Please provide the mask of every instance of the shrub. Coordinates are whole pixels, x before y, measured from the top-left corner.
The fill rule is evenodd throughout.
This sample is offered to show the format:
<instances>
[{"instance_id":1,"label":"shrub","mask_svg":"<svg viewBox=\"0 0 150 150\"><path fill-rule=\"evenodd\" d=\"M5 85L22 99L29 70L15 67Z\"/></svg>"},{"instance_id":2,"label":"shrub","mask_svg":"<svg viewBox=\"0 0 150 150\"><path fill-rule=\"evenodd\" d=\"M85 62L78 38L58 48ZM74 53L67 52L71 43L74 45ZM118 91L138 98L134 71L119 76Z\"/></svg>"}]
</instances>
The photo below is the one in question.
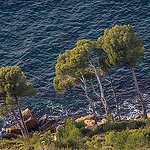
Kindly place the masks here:
<instances>
[{"instance_id":1,"label":"shrub","mask_svg":"<svg viewBox=\"0 0 150 150\"><path fill-rule=\"evenodd\" d=\"M32 135L34 136L30 139L30 143L34 145L35 144L40 140L40 136L39 136L38 132L36 132Z\"/></svg>"},{"instance_id":2,"label":"shrub","mask_svg":"<svg viewBox=\"0 0 150 150\"><path fill-rule=\"evenodd\" d=\"M51 135L51 131L50 130L44 134L43 137L43 144L46 145L50 145L51 144L53 139L52 139Z\"/></svg>"},{"instance_id":3,"label":"shrub","mask_svg":"<svg viewBox=\"0 0 150 150\"><path fill-rule=\"evenodd\" d=\"M114 122L113 116L111 112L107 117L107 119L106 117L107 123Z\"/></svg>"},{"instance_id":4,"label":"shrub","mask_svg":"<svg viewBox=\"0 0 150 150\"><path fill-rule=\"evenodd\" d=\"M126 131L118 132L117 132L115 141L113 146L117 149L119 149L123 150L126 142L127 141L128 133L129 130L124 130Z\"/></svg>"},{"instance_id":5,"label":"shrub","mask_svg":"<svg viewBox=\"0 0 150 150\"><path fill-rule=\"evenodd\" d=\"M81 129L85 128L85 124L84 121L79 121L81 122L75 122L75 124L77 128Z\"/></svg>"},{"instance_id":6,"label":"shrub","mask_svg":"<svg viewBox=\"0 0 150 150\"><path fill-rule=\"evenodd\" d=\"M112 146L116 149L127 150L131 150L144 147L150 144L149 141L150 143L150 132L145 130L139 129L134 129L130 130L129 129L119 132L109 132L105 137L105 144L108 145Z\"/></svg>"},{"instance_id":7,"label":"shrub","mask_svg":"<svg viewBox=\"0 0 150 150\"><path fill-rule=\"evenodd\" d=\"M105 144L108 145L113 146L114 142L115 143L116 134L113 130L112 132L108 132L110 133L106 135L105 138Z\"/></svg>"},{"instance_id":8,"label":"shrub","mask_svg":"<svg viewBox=\"0 0 150 150\"><path fill-rule=\"evenodd\" d=\"M67 119L64 126L60 127L60 128L56 133L56 139L55 143L57 147L70 147L75 148L79 146L80 144L79 139L81 138L81 134L79 130L76 126L76 125L75 121L71 118L72 119Z\"/></svg>"},{"instance_id":9,"label":"shrub","mask_svg":"<svg viewBox=\"0 0 150 150\"><path fill-rule=\"evenodd\" d=\"M147 119L146 122L145 129L149 131L150 131L150 119Z\"/></svg>"},{"instance_id":10,"label":"shrub","mask_svg":"<svg viewBox=\"0 0 150 150\"><path fill-rule=\"evenodd\" d=\"M143 133L138 131L139 132L134 132L134 133L129 135L127 139L127 142L125 144L125 149L128 150L133 150L137 148L143 147L146 143L146 138Z\"/></svg>"},{"instance_id":11,"label":"shrub","mask_svg":"<svg viewBox=\"0 0 150 150\"><path fill-rule=\"evenodd\" d=\"M130 121L126 121L116 122L111 122L104 124L102 128L103 128L104 132L111 131L111 130L120 131L127 129L125 128L133 129L137 129L141 127L144 127L146 124L146 122L141 120L137 121L131 120Z\"/></svg>"},{"instance_id":12,"label":"shrub","mask_svg":"<svg viewBox=\"0 0 150 150\"><path fill-rule=\"evenodd\" d=\"M104 132L110 131L113 130L118 131L125 130L127 126L127 122L125 121L121 121L123 122L118 122L108 123L104 124L103 127Z\"/></svg>"},{"instance_id":13,"label":"shrub","mask_svg":"<svg viewBox=\"0 0 150 150\"><path fill-rule=\"evenodd\" d=\"M79 148L80 144L80 141L81 133L80 133L78 128L73 129L75 130L71 130L67 139L67 146L70 147L75 148Z\"/></svg>"},{"instance_id":14,"label":"shrub","mask_svg":"<svg viewBox=\"0 0 150 150\"><path fill-rule=\"evenodd\" d=\"M146 122L142 120L134 121L135 120L131 120L127 123L127 127L130 129L137 129L145 126L146 124Z\"/></svg>"}]
</instances>

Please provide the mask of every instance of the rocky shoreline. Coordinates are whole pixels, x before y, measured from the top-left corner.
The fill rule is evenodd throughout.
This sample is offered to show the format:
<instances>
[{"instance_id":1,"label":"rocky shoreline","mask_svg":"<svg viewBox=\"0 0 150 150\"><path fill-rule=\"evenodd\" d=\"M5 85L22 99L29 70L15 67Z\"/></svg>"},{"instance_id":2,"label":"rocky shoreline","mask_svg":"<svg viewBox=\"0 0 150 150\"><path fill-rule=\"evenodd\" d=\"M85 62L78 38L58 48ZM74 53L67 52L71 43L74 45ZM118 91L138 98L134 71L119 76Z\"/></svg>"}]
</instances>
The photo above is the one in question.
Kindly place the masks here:
<instances>
[{"instance_id":1,"label":"rocky shoreline","mask_svg":"<svg viewBox=\"0 0 150 150\"><path fill-rule=\"evenodd\" d=\"M53 135L54 135L57 130L62 126L64 125L66 118L64 118L58 119L54 118L50 120L48 120L48 116L49 115L45 114L39 119L37 119L31 111L30 111L28 107L27 109L22 112L24 119L25 123L30 134L31 137L35 131L37 131L39 132L41 136L46 133L46 132L50 130ZM93 131L99 126L106 123L106 117L105 115L101 116L98 116L97 119L98 121L96 125L95 126L94 115L90 115L84 116L79 115L74 118L73 119L77 122L84 121L85 127L85 128L89 129ZM16 138L21 136L21 130L19 127L15 126L12 126L8 128L7 127L5 133L2 134L2 138ZM142 115L138 114L135 115L135 116L130 119L134 120L138 119L142 117ZM148 115L148 118L150 118L150 112ZM115 120L114 116L113 119Z\"/></svg>"}]
</instances>

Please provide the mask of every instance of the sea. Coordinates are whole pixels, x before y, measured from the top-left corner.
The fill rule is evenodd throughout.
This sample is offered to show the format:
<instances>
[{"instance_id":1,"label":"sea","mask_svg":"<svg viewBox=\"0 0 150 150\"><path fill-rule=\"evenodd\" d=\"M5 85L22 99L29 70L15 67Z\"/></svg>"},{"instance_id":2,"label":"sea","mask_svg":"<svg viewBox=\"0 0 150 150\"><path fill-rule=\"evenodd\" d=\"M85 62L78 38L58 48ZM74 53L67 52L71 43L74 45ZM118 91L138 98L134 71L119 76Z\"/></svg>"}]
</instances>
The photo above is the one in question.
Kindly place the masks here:
<instances>
[{"instance_id":1,"label":"sea","mask_svg":"<svg viewBox=\"0 0 150 150\"><path fill-rule=\"evenodd\" d=\"M150 113L150 0L0 0L0 66L19 66L25 74L27 81L32 83L37 90L36 96L32 98L27 97L20 99L21 109L23 110L29 108L38 119L46 113L48 114L48 119L55 118L59 120L69 117L77 117L92 114L92 110L81 88L77 87L74 89L68 89L64 96L62 97L57 96L53 84L53 79L55 76L55 67L59 53L64 53L67 49L71 50L75 47L78 40L85 39L97 40L98 37L103 36L104 31L107 27L109 29L117 24L120 25L132 25L139 36L143 41L146 50L143 61L138 65L134 67L140 89L145 101L148 113ZM135 89L130 70L127 66L113 68L110 72L117 95L122 119L128 119L141 112L141 106ZM105 97L108 103L110 110L115 113L115 106L113 94L108 81L106 81L107 77L102 77L102 82L105 93ZM4 132L6 127L10 127L10 125L14 125L13 116L0 118L0 133ZM100 100L90 94L92 100L96 108L96 113L100 116L106 114Z\"/></svg>"}]
</instances>

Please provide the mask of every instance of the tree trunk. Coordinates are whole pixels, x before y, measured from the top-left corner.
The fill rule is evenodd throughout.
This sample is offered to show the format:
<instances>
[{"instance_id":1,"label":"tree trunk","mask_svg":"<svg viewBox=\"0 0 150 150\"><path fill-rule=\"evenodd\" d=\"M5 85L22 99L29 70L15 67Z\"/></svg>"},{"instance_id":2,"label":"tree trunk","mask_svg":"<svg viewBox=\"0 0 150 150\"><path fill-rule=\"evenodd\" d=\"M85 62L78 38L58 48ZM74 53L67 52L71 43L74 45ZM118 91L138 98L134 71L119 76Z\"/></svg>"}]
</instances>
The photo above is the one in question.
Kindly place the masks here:
<instances>
[{"instance_id":1,"label":"tree trunk","mask_svg":"<svg viewBox=\"0 0 150 150\"><path fill-rule=\"evenodd\" d=\"M133 65L129 66L132 73L132 75L135 85L136 90L139 96L141 104L144 117L147 118L146 108L144 102L142 95L140 92L137 81L135 73L132 66Z\"/></svg>"},{"instance_id":2,"label":"tree trunk","mask_svg":"<svg viewBox=\"0 0 150 150\"><path fill-rule=\"evenodd\" d=\"M87 90L86 84L86 80L83 75L82 73L81 73L83 80L80 78L80 79L82 82L83 84L84 82L85 88L81 85L82 89L85 91L85 95L89 102L93 110L94 120L95 120L95 124L97 124L97 117L95 112L95 108L93 103L88 95Z\"/></svg>"},{"instance_id":3,"label":"tree trunk","mask_svg":"<svg viewBox=\"0 0 150 150\"><path fill-rule=\"evenodd\" d=\"M97 120L96 116L95 109L94 105L91 100L87 93L87 91L85 91L86 98L87 98L93 110L94 117L95 123L96 124L97 124Z\"/></svg>"},{"instance_id":4,"label":"tree trunk","mask_svg":"<svg viewBox=\"0 0 150 150\"><path fill-rule=\"evenodd\" d=\"M19 114L21 118L22 123L25 130L25 134L29 135L29 133L25 123L24 120L21 110L18 99L19 98L15 97L18 110L19 110Z\"/></svg>"},{"instance_id":5,"label":"tree trunk","mask_svg":"<svg viewBox=\"0 0 150 150\"><path fill-rule=\"evenodd\" d=\"M103 102L104 108L105 108L106 116L108 116L109 112L109 111L106 100L105 100L103 88L101 82L101 81L96 70L95 66L91 64L93 63L89 62L91 67L94 69L94 72L98 82L100 90L101 96L101 98Z\"/></svg>"},{"instance_id":6,"label":"tree trunk","mask_svg":"<svg viewBox=\"0 0 150 150\"><path fill-rule=\"evenodd\" d=\"M25 130L22 126L15 113L14 109L12 107L11 111L17 123L21 130L23 136L24 136Z\"/></svg>"},{"instance_id":7,"label":"tree trunk","mask_svg":"<svg viewBox=\"0 0 150 150\"><path fill-rule=\"evenodd\" d=\"M89 80L90 83L93 91L97 97L101 100L102 103L105 107L105 102L104 101L101 97L95 90L93 84L91 80ZM105 110L105 112L106 112L106 111Z\"/></svg>"},{"instance_id":8,"label":"tree trunk","mask_svg":"<svg viewBox=\"0 0 150 150\"><path fill-rule=\"evenodd\" d=\"M107 75L108 75L110 82L113 93L114 97L114 101L116 102L116 107L119 120L120 122L121 120L120 113L118 103L116 96L115 89L114 89L112 81L110 76L108 72Z\"/></svg>"}]
</instances>

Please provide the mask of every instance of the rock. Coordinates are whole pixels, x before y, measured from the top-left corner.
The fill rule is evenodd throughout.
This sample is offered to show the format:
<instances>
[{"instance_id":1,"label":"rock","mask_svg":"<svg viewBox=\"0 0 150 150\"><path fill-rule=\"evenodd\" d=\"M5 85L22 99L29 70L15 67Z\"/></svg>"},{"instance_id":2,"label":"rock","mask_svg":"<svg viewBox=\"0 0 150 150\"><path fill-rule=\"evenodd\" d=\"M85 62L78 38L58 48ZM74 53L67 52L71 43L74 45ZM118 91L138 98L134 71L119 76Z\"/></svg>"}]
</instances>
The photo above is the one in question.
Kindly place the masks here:
<instances>
[{"instance_id":1,"label":"rock","mask_svg":"<svg viewBox=\"0 0 150 150\"><path fill-rule=\"evenodd\" d=\"M14 133L19 135L23 134L21 132L21 129L18 127L13 127L15 126L8 128L6 128L6 134L10 133Z\"/></svg>"},{"instance_id":2,"label":"rock","mask_svg":"<svg viewBox=\"0 0 150 150\"><path fill-rule=\"evenodd\" d=\"M60 124L64 124L65 122L65 120L62 120L56 123Z\"/></svg>"},{"instance_id":3,"label":"rock","mask_svg":"<svg viewBox=\"0 0 150 150\"><path fill-rule=\"evenodd\" d=\"M95 124L95 120L86 120L83 122L87 125L85 126L91 126Z\"/></svg>"},{"instance_id":4,"label":"rock","mask_svg":"<svg viewBox=\"0 0 150 150\"><path fill-rule=\"evenodd\" d=\"M38 121L31 111L30 111L28 107L27 109L22 112L22 114L24 119L25 125L26 123L27 128L29 131L38 127L39 126L39 122ZM21 123L22 125L22 120Z\"/></svg>"},{"instance_id":5,"label":"rock","mask_svg":"<svg viewBox=\"0 0 150 150\"><path fill-rule=\"evenodd\" d=\"M54 117L53 119L49 121L42 126L41 127L42 132L43 131L50 127L55 123L56 123L56 119Z\"/></svg>"},{"instance_id":6,"label":"rock","mask_svg":"<svg viewBox=\"0 0 150 150\"><path fill-rule=\"evenodd\" d=\"M79 118L74 121L78 122L88 120L94 120L94 115L90 115L86 116Z\"/></svg>"},{"instance_id":7,"label":"rock","mask_svg":"<svg viewBox=\"0 0 150 150\"><path fill-rule=\"evenodd\" d=\"M24 120L25 121L29 119L30 117L35 119L35 121L36 119L38 123L38 121L31 111L30 111L28 107L27 109L25 109L22 113Z\"/></svg>"},{"instance_id":8,"label":"rock","mask_svg":"<svg viewBox=\"0 0 150 150\"><path fill-rule=\"evenodd\" d=\"M52 134L53 133L55 132L55 128L53 126L49 125L48 127L43 130L42 134L43 134L50 130Z\"/></svg>"},{"instance_id":9,"label":"rock","mask_svg":"<svg viewBox=\"0 0 150 150\"><path fill-rule=\"evenodd\" d=\"M106 123L107 120L105 119L103 119L99 122L97 122L98 127L99 126Z\"/></svg>"},{"instance_id":10,"label":"rock","mask_svg":"<svg viewBox=\"0 0 150 150\"><path fill-rule=\"evenodd\" d=\"M101 116L100 115L99 119L106 119L108 117L105 115Z\"/></svg>"},{"instance_id":11,"label":"rock","mask_svg":"<svg viewBox=\"0 0 150 150\"><path fill-rule=\"evenodd\" d=\"M138 114L137 114L132 118L134 119L138 119L142 117Z\"/></svg>"},{"instance_id":12,"label":"rock","mask_svg":"<svg viewBox=\"0 0 150 150\"><path fill-rule=\"evenodd\" d=\"M29 119L25 121L26 126L29 131L38 127L39 125L38 121L37 120L37 119L30 117L31 118L27 118ZM22 125L22 122L21 123Z\"/></svg>"},{"instance_id":13,"label":"rock","mask_svg":"<svg viewBox=\"0 0 150 150\"><path fill-rule=\"evenodd\" d=\"M18 135L14 133L7 133L3 135L2 134L2 138L9 138L7 139L14 138L18 138L22 136L20 135Z\"/></svg>"},{"instance_id":14,"label":"rock","mask_svg":"<svg viewBox=\"0 0 150 150\"><path fill-rule=\"evenodd\" d=\"M46 121L47 117L47 114L43 115L39 120L40 121L38 121L40 126L44 125Z\"/></svg>"}]
</instances>

